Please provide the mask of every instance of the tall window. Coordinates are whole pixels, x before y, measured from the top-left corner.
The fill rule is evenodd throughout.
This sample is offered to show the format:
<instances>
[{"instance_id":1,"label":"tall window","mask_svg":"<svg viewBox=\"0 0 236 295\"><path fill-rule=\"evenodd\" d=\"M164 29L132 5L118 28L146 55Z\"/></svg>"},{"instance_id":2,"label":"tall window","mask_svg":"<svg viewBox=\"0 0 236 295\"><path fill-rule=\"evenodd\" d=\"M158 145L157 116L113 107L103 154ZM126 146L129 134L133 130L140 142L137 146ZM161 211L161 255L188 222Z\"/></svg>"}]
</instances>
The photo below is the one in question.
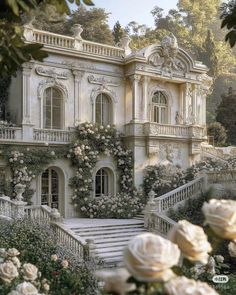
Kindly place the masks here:
<instances>
[{"instance_id":1,"label":"tall window","mask_svg":"<svg viewBox=\"0 0 236 295\"><path fill-rule=\"evenodd\" d=\"M96 174L95 184L95 188L96 192L95 193L96 197L101 197L103 195L108 195L110 193L109 188L109 174L108 169L104 168L99 169Z\"/></svg>"},{"instance_id":2,"label":"tall window","mask_svg":"<svg viewBox=\"0 0 236 295\"><path fill-rule=\"evenodd\" d=\"M154 93L152 100L152 121L158 123L163 123L163 124L167 123L167 101L166 96L160 91L158 91Z\"/></svg>"},{"instance_id":3,"label":"tall window","mask_svg":"<svg viewBox=\"0 0 236 295\"><path fill-rule=\"evenodd\" d=\"M111 100L106 94L102 93L97 96L96 101L95 119L96 123L103 125L113 124L112 123L112 115Z\"/></svg>"},{"instance_id":4,"label":"tall window","mask_svg":"<svg viewBox=\"0 0 236 295\"><path fill-rule=\"evenodd\" d=\"M42 184L41 185L41 191L42 189L41 196L41 204L43 205L47 205L52 208L59 208L59 179L58 174L54 169L50 168L43 172L41 180Z\"/></svg>"},{"instance_id":5,"label":"tall window","mask_svg":"<svg viewBox=\"0 0 236 295\"><path fill-rule=\"evenodd\" d=\"M44 92L43 103L43 128L52 129L62 129L62 118L63 114L62 113L62 109L63 99L61 91L55 88L51 87L47 88Z\"/></svg>"}]
</instances>

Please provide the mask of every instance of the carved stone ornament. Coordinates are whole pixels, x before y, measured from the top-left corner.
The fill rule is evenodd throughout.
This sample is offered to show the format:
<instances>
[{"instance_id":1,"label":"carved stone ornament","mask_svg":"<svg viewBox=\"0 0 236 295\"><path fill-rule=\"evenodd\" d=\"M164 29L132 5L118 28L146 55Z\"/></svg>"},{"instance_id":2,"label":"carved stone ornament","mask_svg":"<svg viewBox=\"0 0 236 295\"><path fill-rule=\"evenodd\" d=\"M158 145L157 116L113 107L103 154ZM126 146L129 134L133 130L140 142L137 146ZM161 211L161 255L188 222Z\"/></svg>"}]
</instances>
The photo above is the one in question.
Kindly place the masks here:
<instances>
[{"instance_id":1,"label":"carved stone ornament","mask_svg":"<svg viewBox=\"0 0 236 295\"><path fill-rule=\"evenodd\" d=\"M51 78L51 79L42 80L38 85L37 91L37 95L40 100L43 96L43 93L46 88L51 87L56 87L62 90L65 99L68 99L68 91L65 85L64 85L55 79Z\"/></svg>"},{"instance_id":2,"label":"carved stone ornament","mask_svg":"<svg viewBox=\"0 0 236 295\"><path fill-rule=\"evenodd\" d=\"M178 144L165 143L160 145L160 156L161 164L165 165L169 164L173 164L173 163L177 164L181 163L181 158L182 153L181 150L181 146Z\"/></svg>"},{"instance_id":3,"label":"carved stone ornament","mask_svg":"<svg viewBox=\"0 0 236 295\"><path fill-rule=\"evenodd\" d=\"M72 28L73 35L75 39L82 40L81 33L82 35L83 30L82 26L79 24L75 24Z\"/></svg>"},{"instance_id":4,"label":"carved stone ornament","mask_svg":"<svg viewBox=\"0 0 236 295\"><path fill-rule=\"evenodd\" d=\"M89 83L94 84L108 86L112 86L117 87L121 84L115 82L111 80L106 79L103 75L103 77L94 77L94 75L89 75L88 78Z\"/></svg>"},{"instance_id":5,"label":"carved stone ornament","mask_svg":"<svg viewBox=\"0 0 236 295\"><path fill-rule=\"evenodd\" d=\"M106 94L112 99L113 103L117 103L117 97L116 93L108 88L106 84L105 86L104 84L98 87L99 88L94 88L91 93L91 100L92 104L94 104L98 95L102 93L105 93Z\"/></svg>"},{"instance_id":6,"label":"carved stone ornament","mask_svg":"<svg viewBox=\"0 0 236 295\"><path fill-rule=\"evenodd\" d=\"M170 73L174 70L178 71L182 71L185 70L185 66L177 57L179 50L179 49L176 37L171 33L170 34L170 35L163 38L161 42L161 46L159 51L152 54L149 58L149 63L153 66L157 67L166 72Z\"/></svg>"},{"instance_id":7,"label":"carved stone ornament","mask_svg":"<svg viewBox=\"0 0 236 295\"><path fill-rule=\"evenodd\" d=\"M63 71L65 72L55 72L57 71L53 68L54 69L46 69L40 66L39 66L35 68L36 73L41 76L50 77L54 78L55 79L66 79L64 80L68 79L69 75L69 72Z\"/></svg>"}]
</instances>

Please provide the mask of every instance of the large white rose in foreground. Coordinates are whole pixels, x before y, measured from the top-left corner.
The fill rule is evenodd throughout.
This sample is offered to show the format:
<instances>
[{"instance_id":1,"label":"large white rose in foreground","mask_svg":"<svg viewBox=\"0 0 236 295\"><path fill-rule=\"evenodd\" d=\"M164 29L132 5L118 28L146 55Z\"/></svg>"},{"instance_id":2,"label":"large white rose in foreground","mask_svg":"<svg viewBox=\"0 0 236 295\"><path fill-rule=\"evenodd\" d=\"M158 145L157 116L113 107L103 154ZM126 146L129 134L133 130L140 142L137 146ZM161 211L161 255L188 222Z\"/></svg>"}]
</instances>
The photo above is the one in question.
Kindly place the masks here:
<instances>
[{"instance_id":1,"label":"large white rose in foreground","mask_svg":"<svg viewBox=\"0 0 236 295\"><path fill-rule=\"evenodd\" d=\"M185 220L181 220L171 230L168 235L168 237L172 242L177 244L181 251L184 257L191 261L196 262L200 262L207 265L208 259L208 254L212 249L210 244L207 239L207 237L203 230L200 226L194 225L189 222Z\"/></svg>"},{"instance_id":2,"label":"large white rose in foreground","mask_svg":"<svg viewBox=\"0 0 236 295\"><path fill-rule=\"evenodd\" d=\"M35 286L28 282L24 282L20 284L16 287L16 292L20 295L41 295L37 292L39 291L35 288Z\"/></svg>"},{"instance_id":3,"label":"large white rose in foreground","mask_svg":"<svg viewBox=\"0 0 236 295\"><path fill-rule=\"evenodd\" d=\"M222 238L236 241L236 201L230 200L221 200L211 199L209 203L204 203L202 210L204 214L206 222L212 229L216 234Z\"/></svg>"},{"instance_id":4,"label":"large white rose in foreground","mask_svg":"<svg viewBox=\"0 0 236 295\"><path fill-rule=\"evenodd\" d=\"M19 275L16 266L10 261L0 264L0 278L4 281L8 283L9 283Z\"/></svg>"},{"instance_id":5,"label":"large white rose in foreground","mask_svg":"<svg viewBox=\"0 0 236 295\"><path fill-rule=\"evenodd\" d=\"M189 279L185 277L175 277L165 284L165 291L166 291L168 295L215 295L219 295L217 292L206 283L200 281L196 281L192 279Z\"/></svg>"},{"instance_id":6,"label":"large white rose in foreground","mask_svg":"<svg viewBox=\"0 0 236 295\"><path fill-rule=\"evenodd\" d=\"M25 280L28 280L33 281L37 279L38 273L38 268L32 264L28 263L27 263L23 265L23 276Z\"/></svg>"},{"instance_id":7,"label":"large white rose in foreground","mask_svg":"<svg viewBox=\"0 0 236 295\"><path fill-rule=\"evenodd\" d=\"M166 281L175 275L170 268L178 263L180 256L180 251L178 247L170 241L159 236L149 233L144 233L133 238L129 243L124 253L124 262L128 270L137 280L144 281Z\"/></svg>"}]
</instances>

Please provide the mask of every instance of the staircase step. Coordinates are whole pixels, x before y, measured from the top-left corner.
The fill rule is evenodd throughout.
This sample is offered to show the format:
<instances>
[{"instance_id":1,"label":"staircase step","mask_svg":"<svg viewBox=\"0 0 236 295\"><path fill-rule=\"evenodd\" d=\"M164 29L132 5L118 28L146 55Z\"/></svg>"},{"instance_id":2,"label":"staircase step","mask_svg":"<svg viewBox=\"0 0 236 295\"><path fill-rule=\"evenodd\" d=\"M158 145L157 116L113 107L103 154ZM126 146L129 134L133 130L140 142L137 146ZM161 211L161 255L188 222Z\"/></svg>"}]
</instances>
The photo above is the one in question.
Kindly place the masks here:
<instances>
[{"instance_id":1,"label":"staircase step","mask_svg":"<svg viewBox=\"0 0 236 295\"><path fill-rule=\"evenodd\" d=\"M74 231L86 232L99 230L110 230L108 231L115 230L126 229L139 228L143 228L143 223L137 223L139 224L121 225L117 226L113 225L109 226L110 225L105 226L89 227L77 227L69 228Z\"/></svg>"},{"instance_id":2,"label":"staircase step","mask_svg":"<svg viewBox=\"0 0 236 295\"><path fill-rule=\"evenodd\" d=\"M113 229L112 231L100 230L95 231L91 229L91 231L86 232L82 232L79 230L77 230L74 232L82 237L87 236L94 236L113 235L117 233L118 234L124 234L140 232L142 228L123 229L122 228L120 229Z\"/></svg>"},{"instance_id":3,"label":"staircase step","mask_svg":"<svg viewBox=\"0 0 236 295\"><path fill-rule=\"evenodd\" d=\"M101 240L106 241L109 239L113 238L113 240L117 238L117 237L121 237L126 238L128 239L133 237L137 235L143 233L140 231L132 231L134 232L117 233L111 233L99 235L92 235L94 236L88 235L90 236L84 235L80 235L79 233L79 236L84 237L86 240L86 237L95 241ZM78 234L77 232L76 234Z\"/></svg>"},{"instance_id":4,"label":"staircase step","mask_svg":"<svg viewBox=\"0 0 236 295\"><path fill-rule=\"evenodd\" d=\"M118 247L123 246L124 248L127 244L129 240L126 240L122 241L116 241L104 243L96 243L96 249L105 248L114 247Z\"/></svg>"},{"instance_id":5,"label":"staircase step","mask_svg":"<svg viewBox=\"0 0 236 295\"><path fill-rule=\"evenodd\" d=\"M94 240L95 245L98 246L96 245L101 245L112 242L113 243L123 242L127 242L128 244L129 240L134 236L130 236L129 234L129 237L121 237L123 236L119 237L115 238L116 239L112 238L100 239Z\"/></svg>"},{"instance_id":6,"label":"staircase step","mask_svg":"<svg viewBox=\"0 0 236 295\"><path fill-rule=\"evenodd\" d=\"M119 257L119 259L121 258L122 260L123 256L123 251L116 251L118 252L113 252L103 253L99 255L99 253L97 256L105 260L105 259L110 258Z\"/></svg>"},{"instance_id":7,"label":"staircase step","mask_svg":"<svg viewBox=\"0 0 236 295\"><path fill-rule=\"evenodd\" d=\"M127 245L123 245L116 247L103 248L97 249L99 248L94 249L95 252L99 254L115 252L123 251L126 246Z\"/></svg>"}]
</instances>

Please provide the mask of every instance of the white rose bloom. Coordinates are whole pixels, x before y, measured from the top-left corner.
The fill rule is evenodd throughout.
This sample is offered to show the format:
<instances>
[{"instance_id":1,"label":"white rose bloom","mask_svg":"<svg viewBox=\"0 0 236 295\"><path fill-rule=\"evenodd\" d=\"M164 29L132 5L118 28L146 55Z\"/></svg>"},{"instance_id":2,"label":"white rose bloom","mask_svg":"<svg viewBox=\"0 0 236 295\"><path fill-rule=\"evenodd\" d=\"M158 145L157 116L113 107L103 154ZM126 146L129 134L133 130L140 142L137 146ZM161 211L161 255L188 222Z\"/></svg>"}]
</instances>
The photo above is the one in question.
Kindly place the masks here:
<instances>
[{"instance_id":1,"label":"white rose bloom","mask_svg":"<svg viewBox=\"0 0 236 295\"><path fill-rule=\"evenodd\" d=\"M5 248L0 248L0 257L1 257L5 258L7 254L7 252Z\"/></svg>"},{"instance_id":2,"label":"white rose bloom","mask_svg":"<svg viewBox=\"0 0 236 295\"><path fill-rule=\"evenodd\" d=\"M127 279L131 276L130 275L125 268L121 268L117 269L105 270L100 270L96 271L95 275L100 281L104 282L104 284L103 288L105 292L115 292L118 294L126 294L126 292L134 291L136 288L135 284L127 283Z\"/></svg>"},{"instance_id":3,"label":"white rose bloom","mask_svg":"<svg viewBox=\"0 0 236 295\"><path fill-rule=\"evenodd\" d=\"M180 256L180 249L179 251L178 246L167 240L157 235L149 233L144 233L133 238L129 243L124 253L124 262L128 270L137 280L144 281L166 281L175 275L170 268L178 263Z\"/></svg>"},{"instance_id":4,"label":"white rose bloom","mask_svg":"<svg viewBox=\"0 0 236 295\"><path fill-rule=\"evenodd\" d=\"M217 292L206 283L183 277L179 276L181 277L175 277L165 284L165 290L168 295L215 295L219 295Z\"/></svg>"},{"instance_id":5,"label":"white rose bloom","mask_svg":"<svg viewBox=\"0 0 236 295\"><path fill-rule=\"evenodd\" d=\"M202 210L204 214L206 222L212 229L217 235L224 239L235 240L236 242L236 201L230 200L221 200L211 199L209 203L204 203Z\"/></svg>"},{"instance_id":6,"label":"white rose bloom","mask_svg":"<svg viewBox=\"0 0 236 295\"><path fill-rule=\"evenodd\" d=\"M38 268L32 264L28 263L27 263L23 265L23 276L25 280L28 280L33 281L37 279L38 275Z\"/></svg>"},{"instance_id":7,"label":"white rose bloom","mask_svg":"<svg viewBox=\"0 0 236 295\"><path fill-rule=\"evenodd\" d=\"M185 220L181 220L171 230L168 235L168 237L173 243L177 244L181 251L184 257L191 261L196 262L200 262L207 265L208 259L208 254L212 249L210 243L208 242L207 237L203 230L200 226L194 225L189 222Z\"/></svg>"},{"instance_id":8,"label":"white rose bloom","mask_svg":"<svg viewBox=\"0 0 236 295\"><path fill-rule=\"evenodd\" d=\"M64 269L68 268L69 264L67 260L63 260L61 263L61 264Z\"/></svg>"},{"instance_id":9,"label":"white rose bloom","mask_svg":"<svg viewBox=\"0 0 236 295\"><path fill-rule=\"evenodd\" d=\"M17 291L19 295L41 295L37 292L39 291L35 288L35 286L28 282L24 282L20 284L16 287L16 291Z\"/></svg>"},{"instance_id":10,"label":"white rose bloom","mask_svg":"<svg viewBox=\"0 0 236 295\"><path fill-rule=\"evenodd\" d=\"M17 269L15 265L10 261L0 264L0 278L4 281L8 283L9 283L17 277L18 277L19 274Z\"/></svg>"},{"instance_id":11,"label":"white rose bloom","mask_svg":"<svg viewBox=\"0 0 236 295\"><path fill-rule=\"evenodd\" d=\"M230 242L228 246L229 255L234 258L236 258L236 243L232 242Z\"/></svg>"},{"instance_id":12,"label":"white rose bloom","mask_svg":"<svg viewBox=\"0 0 236 295\"><path fill-rule=\"evenodd\" d=\"M19 259L16 257L12 257L11 260L16 267L19 268L21 267L21 263Z\"/></svg>"},{"instance_id":13,"label":"white rose bloom","mask_svg":"<svg viewBox=\"0 0 236 295\"><path fill-rule=\"evenodd\" d=\"M21 253L16 249L14 248L10 248L9 250L8 248L7 255L11 257L17 256Z\"/></svg>"},{"instance_id":14,"label":"white rose bloom","mask_svg":"<svg viewBox=\"0 0 236 295\"><path fill-rule=\"evenodd\" d=\"M52 254L54 255L51 255L51 261L57 261L58 260L58 256L56 254Z\"/></svg>"}]
</instances>

